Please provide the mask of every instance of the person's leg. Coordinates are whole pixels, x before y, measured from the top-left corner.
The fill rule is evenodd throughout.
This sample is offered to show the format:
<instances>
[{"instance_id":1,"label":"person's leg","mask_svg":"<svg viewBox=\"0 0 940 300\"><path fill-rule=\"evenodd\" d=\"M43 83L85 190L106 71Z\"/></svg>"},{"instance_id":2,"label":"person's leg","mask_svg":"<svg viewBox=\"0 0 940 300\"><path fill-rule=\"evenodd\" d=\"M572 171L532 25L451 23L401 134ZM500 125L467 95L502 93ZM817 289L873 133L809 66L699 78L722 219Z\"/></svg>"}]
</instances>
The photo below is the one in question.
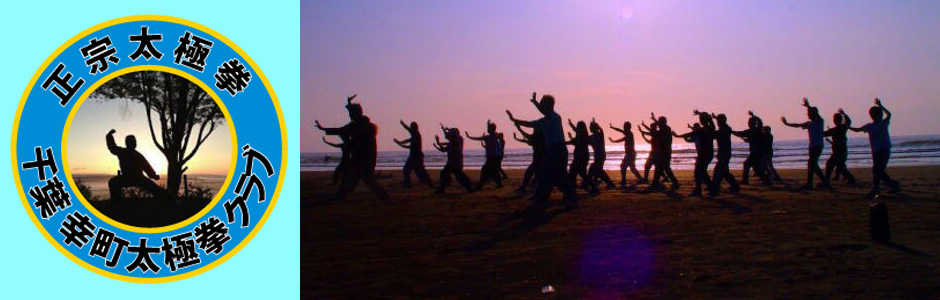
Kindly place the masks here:
<instances>
[{"instance_id":1,"label":"person's leg","mask_svg":"<svg viewBox=\"0 0 940 300\"><path fill-rule=\"evenodd\" d=\"M411 188L411 172L413 171L415 163L415 158L411 156L409 156L406 160L405 164L404 164L402 172L403 174L403 186L407 188Z\"/></svg>"},{"instance_id":2,"label":"person's leg","mask_svg":"<svg viewBox=\"0 0 940 300\"><path fill-rule=\"evenodd\" d=\"M626 180L627 164L627 160L626 156L625 156L621 163L620 167L621 181L621 188L624 189L626 188Z\"/></svg>"},{"instance_id":3,"label":"person's leg","mask_svg":"<svg viewBox=\"0 0 940 300\"><path fill-rule=\"evenodd\" d=\"M644 177L643 175L644 181L650 182L649 181L649 174L650 170L654 163L654 158L651 154L651 156L648 156L644 166Z\"/></svg>"},{"instance_id":4,"label":"person's leg","mask_svg":"<svg viewBox=\"0 0 940 300\"><path fill-rule=\"evenodd\" d=\"M421 182L426 183L429 187L433 188L433 184L429 174L425 166L423 161L423 157L418 157L420 158L416 158L414 165L416 175Z\"/></svg>"},{"instance_id":5,"label":"person's leg","mask_svg":"<svg viewBox=\"0 0 940 300\"><path fill-rule=\"evenodd\" d=\"M887 163L887 158L885 155L885 151L880 151L872 153L873 164L872 167L872 188L870 194L872 195L876 194L880 192L881 183L884 179L883 180L883 175L885 175L885 170Z\"/></svg>"},{"instance_id":6,"label":"person's leg","mask_svg":"<svg viewBox=\"0 0 940 300\"><path fill-rule=\"evenodd\" d=\"M578 170L578 174L582 177L582 186L586 186L590 193L598 193L598 189L592 177L588 175L587 168L587 161L581 164Z\"/></svg>"},{"instance_id":7,"label":"person's leg","mask_svg":"<svg viewBox=\"0 0 940 300\"><path fill-rule=\"evenodd\" d=\"M123 190L126 186L126 178L121 175L110 178L108 182L110 197L111 201L119 200L123 199Z\"/></svg>"},{"instance_id":8,"label":"person's leg","mask_svg":"<svg viewBox=\"0 0 940 300\"><path fill-rule=\"evenodd\" d=\"M494 177L493 177L497 186L497 188L501 188L503 179L508 179L508 176L502 167L502 157L496 157L495 161L494 172Z\"/></svg>"},{"instance_id":9,"label":"person's leg","mask_svg":"<svg viewBox=\"0 0 940 300\"><path fill-rule=\"evenodd\" d=\"M854 176L847 167L847 165L845 159L837 166L838 172L835 174L842 174L842 177L849 183L847 184L853 185L856 183L856 179Z\"/></svg>"},{"instance_id":10,"label":"person's leg","mask_svg":"<svg viewBox=\"0 0 940 300\"><path fill-rule=\"evenodd\" d=\"M630 157L627 161L627 168L629 168L637 179L637 184L641 183L646 182L645 178L641 176L635 165L635 154L634 154L630 156Z\"/></svg>"},{"instance_id":11,"label":"person's leg","mask_svg":"<svg viewBox=\"0 0 940 300\"><path fill-rule=\"evenodd\" d=\"M477 184L476 189L481 189L485 183L491 179L493 172L493 161L491 157L485 157L485 161L480 170L479 179Z\"/></svg>"},{"instance_id":12,"label":"person's leg","mask_svg":"<svg viewBox=\"0 0 940 300\"><path fill-rule=\"evenodd\" d=\"M470 179L463 170L463 166L456 166L454 170L453 169L454 176L459 183L469 192L474 192L472 181Z\"/></svg>"},{"instance_id":13,"label":"person's leg","mask_svg":"<svg viewBox=\"0 0 940 300\"><path fill-rule=\"evenodd\" d=\"M750 170L753 166L753 161L754 157L753 154L749 154L743 163L743 170L741 184L749 184Z\"/></svg>"},{"instance_id":14,"label":"person's leg","mask_svg":"<svg viewBox=\"0 0 940 300\"><path fill-rule=\"evenodd\" d=\"M834 153L833 153L826 162L825 169L824 177L826 181L831 181L833 171L836 171L837 166L838 154Z\"/></svg>"},{"instance_id":15,"label":"person's leg","mask_svg":"<svg viewBox=\"0 0 940 300\"><path fill-rule=\"evenodd\" d=\"M436 193L443 193L446 187L450 185L452 165L449 163L445 163L444 167L441 170L439 176L439 183Z\"/></svg>"},{"instance_id":16,"label":"person's leg","mask_svg":"<svg viewBox=\"0 0 940 300\"><path fill-rule=\"evenodd\" d=\"M359 171L363 174L360 175L363 182L372 192L375 196L382 200L387 200L389 196L382 186L379 184L375 175L375 163L368 163L363 166L362 171Z\"/></svg>"},{"instance_id":17,"label":"person's leg","mask_svg":"<svg viewBox=\"0 0 940 300\"><path fill-rule=\"evenodd\" d=\"M359 182L360 176L360 170L351 165L347 165L347 167L343 174L336 196L339 199L343 199L347 193L352 192L357 186Z\"/></svg>"},{"instance_id":18,"label":"person's leg","mask_svg":"<svg viewBox=\"0 0 940 300\"><path fill-rule=\"evenodd\" d=\"M534 159L530 164L524 171L523 180L517 191L523 192L530 183L534 174L536 171L536 165Z\"/></svg>"}]
</instances>

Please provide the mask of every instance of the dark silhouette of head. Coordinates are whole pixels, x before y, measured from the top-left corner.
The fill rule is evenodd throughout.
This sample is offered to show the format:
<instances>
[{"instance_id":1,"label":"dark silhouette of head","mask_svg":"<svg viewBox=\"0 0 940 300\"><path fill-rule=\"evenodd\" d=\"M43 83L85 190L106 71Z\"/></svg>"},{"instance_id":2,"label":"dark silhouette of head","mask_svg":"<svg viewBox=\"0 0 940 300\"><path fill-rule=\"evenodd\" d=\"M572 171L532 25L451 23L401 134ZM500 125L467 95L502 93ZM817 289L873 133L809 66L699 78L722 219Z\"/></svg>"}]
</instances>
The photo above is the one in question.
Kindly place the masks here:
<instances>
[{"instance_id":1,"label":"dark silhouette of head","mask_svg":"<svg viewBox=\"0 0 940 300\"><path fill-rule=\"evenodd\" d=\"M666 117L662 116L661 115L658 119L658 123L663 125L667 125L667 121Z\"/></svg>"},{"instance_id":2,"label":"dark silhouette of head","mask_svg":"<svg viewBox=\"0 0 940 300\"><path fill-rule=\"evenodd\" d=\"M413 122L410 123L410 130L414 132L417 132L419 129L419 127L417 123L413 121Z\"/></svg>"},{"instance_id":3,"label":"dark silhouette of head","mask_svg":"<svg viewBox=\"0 0 940 300\"><path fill-rule=\"evenodd\" d=\"M346 109L348 110L349 116L351 120L355 120L360 118L363 114L363 110L361 106L357 103L351 103L346 105Z\"/></svg>"},{"instance_id":4,"label":"dark silhouette of head","mask_svg":"<svg viewBox=\"0 0 940 300\"><path fill-rule=\"evenodd\" d=\"M126 148L132 150L136 149L137 144L136 137L133 135L127 135L125 139L125 144Z\"/></svg>"},{"instance_id":5,"label":"dark silhouette of head","mask_svg":"<svg viewBox=\"0 0 940 300\"><path fill-rule=\"evenodd\" d=\"M543 114L547 114L554 111L555 100L553 96L548 94L544 94L546 95L543 95L539 103L539 109Z\"/></svg>"},{"instance_id":6,"label":"dark silhouette of head","mask_svg":"<svg viewBox=\"0 0 940 300\"><path fill-rule=\"evenodd\" d=\"M651 125L650 123L649 129L650 127L650 131L657 131L659 126L658 127L658 123L652 123Z\"/></svg>"},{"instance_id":7,"label":"dark silhouette of head","mask_svg":"<svg viewBox=\"0 0 940 300\"><path fill-rule=\"evenodd\" d=\"M579 135L587 135L588 133L587 126L585 122L584 121L580 121L577 123L576 132Z\"/></svg>"},{"instance_id":8,"label":"dark silhouette of head","mask_svg":"<svg viewBox=\"0 0 940 300\"><path fill-rule=\"evenodd\" d=\"M495 134L496 130L497 129L496 124L488 122L487 127L487 132L490 134Z\"/></svg>"},{"instance_id":9,"label":"dark silhouette of head","mask_svg":"<svg viewBox=\"0 0 940 300\"><path fill-rule=\"evenodd\" d=\"M837 113L833 115L833 120L836 125L842 125L843 123L843 116L839 113Z\"/></svg>"},{"instance_id":10,"label":"dark silhouette of head","mask_svg":"<svg viewBox=\"0 0 940 300\"><path fill-rule=\"evenodd\" d=\"M627 121L626 120L623 124L623 128L626 130L627 130L631 129L632 125L631 122Z\"/></svg>"},{"instance_id":11,"label":"dark silhouette of head","mask_svg":"<svg viewBox=\"0 0 940 300\"><path fill-rule=\"evenodd\" d=\"M813 119L815 119L820 118L818 108L814 107L809 107L807 110L807 114L808 118Z\"/></svg>"},{"instance_id":12,"label":"dark silhouette of head","mask_svg":"<svg viewBox=\"0 0 940 300\"><path fill-rule=\"evenodd\" d=\"M874 106L870 108L869 113L870 116L873 121L877 122L882 120L883 118L883 110L878 106Z\"/></svg>"},{"instance_id":13,"label":"dark silhouette of head","mask_svg":"<svg viewBox=\"0 0 940 300\"><path fill-rule=\"evenodd\" d=\"M764 126L763 128L764 132L768 134L772 131L770 126Z\"/></svg>"},{"instance_id":14,"label":"dark silhouette of head","mask_svg":"<svg viewBox=\"0 0 940 300\"><path fill-rule=\"evenodd\" d=\"M696 131L700 130L702 127L700 123L696 123L692 125L694 126L693 127L692 129Z\"/></svg>"},{"instance_id":15,"label":"dark silhouette of head","mask_svg":"<svg viewBox=\"0 0 940 300\"><path fill-rule=\"evenodd\" d=\"M711 120L711 116L705 113L701 113L697 116L699 116L699 123L702 124L709 124Z\"/></svg>"},{"instance_id":16,"label":"dark silhouette of head","mask_svg":"<svg viewBox=\"0 0 940 300\"><path fill-rule=\"evenodd\" d=\"M590 131L593 133L598 133L602 132L602 128L599 125L599 124L593 121L590 124Z\"/></svg>"},{"instance_id":17,"label":"dark silhouette of head","mask_svg":"<svg viewBox=\"0 0 940 300\"><path fill-rule=\"evenodd\" d=\"M718 122L718 124L723 125L725 125L727 122L727 117L724 113L716 115L716 118Z\"/></svg>"}]
</instances>

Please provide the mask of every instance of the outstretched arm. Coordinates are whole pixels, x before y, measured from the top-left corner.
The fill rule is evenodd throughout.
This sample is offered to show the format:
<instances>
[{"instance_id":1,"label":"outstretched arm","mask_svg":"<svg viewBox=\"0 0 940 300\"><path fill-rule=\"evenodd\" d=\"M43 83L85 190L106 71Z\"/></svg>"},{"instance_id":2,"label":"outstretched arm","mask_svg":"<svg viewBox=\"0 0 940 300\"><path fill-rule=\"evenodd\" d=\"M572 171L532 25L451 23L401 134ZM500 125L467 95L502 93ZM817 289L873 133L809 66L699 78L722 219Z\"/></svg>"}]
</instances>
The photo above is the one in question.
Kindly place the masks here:
<instances>
[{"instance_id":1,"label":"outstretched arm","mask_svg":"<svg viewBox=\"0 0 940 300\"><path fill-rule=\"evenodd\" d=\"M674 137L681 138L687 138L691 136L694 132L695 131L691 131L684 134L679 135L674 131L671 132Z\"/></svg>"},{"instance_id":2,"label":"outstretched arm","mask_svg":"<svg viewBox=\"0 0 940 300\"><path fill-rule=\"evenodd\" d=\"M330 135L339 135L346 134L346 127L340 127L334 128L324 127L320 124L318 120L315 120L315 127L318 129L323 130L325 134Z\"/></svg>"},{"instance_id":3,"label":"outstretched arm","mask_svg":"<svg viewBox=\"0 0 940 300\"><path fill-rule=\"evenodd\" d=\"M615 139L608 137L608 138L612 143L616 143L624 141L626 137L623 137L619 139Z\"/></svg>"},{"instance_id":4,"label":"outstretched arm","mask_svg":"<svg viewBox=\"0 0 940 300\"><path fill-rule=\"evenodd\" d=\"M410 149L410 145L408 144L410 141L410 139L404 141L400 141L396 139L393 138L393 141L398 145L403 148L408 149Z\"/></svg>"},{"instance_id":5,"label":"outstretched arm","mask_svg":"<svg viewBox=\"0 0 940 300\"><path fill-rule=\"evenodd\" d=\"M577 129L573 122L572 122L570 118L568 120L568 124L572 130L578 131L577 130Z\"/></svg>"},{"instance_id":6,"label":"outstretched arm","mask_svg":"<svg viewBox=\"0 0 940 300\"><path fill-rule=\"evenodd\" d=\"M517 141L521 142L522 143L529 144L529 142L528 140L523 138L519 138L516 134L517 133L513 133L513 138Z\"/></svg>"},{"instance_id":7,"label":"outstretched arm","mask_svg":"<svg viewBox=\"0 0 940 300\"><path fill-rule=\"evenodd\" d=\"M409 126L402 120L400 120L400 124L406 131L410 132L411 130Z\"/></svg>"},{"instance_id":8,"label":"outstretched arm","mask_svg":"<svg viewBox=\"0 0 940 300\"><path fill-rule=\"evenodd\" d=\"M609 127L612 129L621 133L625 133L625 130L620 128L618 128L614 126L611 124L609 124Z\"/></svg>"},{"instance_id":9,"label":"outstretched arm","mask_svg":"<svg viewBox=\"0 0 940 300\"><path fill-rule=\"evenodd\" d=\"M793 123L789 123L785 117L781 117L781 120L784 125L795 128L804 128L804 124Z\"/></svg>"},{"instance_id":10,"label":"outstretched arm","mask_svg":"<svg viewBox=\"0 0 940 300\"><path fill-rule=\"evenodd\" d=\"M535 122L531 121L521 120L515 118L509 110L505 110L509 118L515 125L520 126L528 127L530 128L535 127Z\"/></svg>"},{"instance_id":11,"label":"outstretched arm","mask_svg":"<svg viewBox=\"0 0 940 300\"><path fill-rule=\"evenodd\" d=\"M143 170L151 179L158 180L159 178L150 164L143 156L140 156L140 165L142 166Z\"/></svg>"},{"instance_id":12,"label":"outstretched arm","mask_svg":"<svg viewBox=\"0 0 940 300\"><path fill-rule=\"evenodd\" d=\"M330 146L337 148L340 148L344 145L337 143L332 143L327 140L326 137L322 137L323 142Z\"/></svg>"},{"instance_id":13,"label":"outstretched arm","mask_svg":"<svg viewBox=\"0 0 940 300\"><path fill-rule=\"evenodd\" d=\"M465 131L465 136L470 139L472 140L481 141L484 139L485 135L483 135L476 137L470 135L469 132Z\"/></svg>"},{"instance_id":14,"label":"outstretched arm","mask_svg":"<svg viewBox=\"0 0 940 300\"><path fill-rule=\"evenodd\" d=\"M645 134L641 134L641 136L647 143L652 144L652 143L651 139L646 136Z\"/></svg>"},{"instance_id":15,"label":"outstretched arm","mask_svg":"<svg viewBox=\"0 0 940 300\"><path fill-rule=\"evenodd\" d=\"M116 145L115 141L113 136L116 131L113 129L111 130L110 130L106 136L106 143L108 148L111 153L117 155L122 149L122 148Z\"/></svg>"},{"instance_id":16,"label":"outstretched arm","mask_svg":"<svg viewBox=\"0 0 940 300\"><path fill-rule=\"evenodd\" d=\"M526 139L531 139L533 134L530 134L524 131L521 126L517 124L516 127L519 133Z\"/></svg>"}]
</instances>

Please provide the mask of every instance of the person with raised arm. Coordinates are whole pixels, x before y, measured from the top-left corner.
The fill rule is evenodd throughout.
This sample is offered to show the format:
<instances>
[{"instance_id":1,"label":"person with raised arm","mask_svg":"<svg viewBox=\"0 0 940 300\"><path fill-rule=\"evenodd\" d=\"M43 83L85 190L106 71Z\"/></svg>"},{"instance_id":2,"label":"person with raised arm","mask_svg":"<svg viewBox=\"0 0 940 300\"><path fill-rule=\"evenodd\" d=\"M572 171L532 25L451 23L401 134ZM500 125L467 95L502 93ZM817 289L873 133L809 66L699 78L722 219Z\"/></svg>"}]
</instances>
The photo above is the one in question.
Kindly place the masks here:
<instances>
[{"instance_id":1,"label":"person with raised arm","mask_svg":"<svg viewBox=\"0 0 940 300\"><path fill-rule=\"evenodd\" d=\"M357 95L353 95L347 98L346 108L349 114L350 122L342 127L332 128L323 127L316 119L314 125L328 135L345 135L349 137L351 145L352 164L344 175L336 196L339 199L343 199L347 193L353 191L361 180L379 199L386 200L390 197L376 180L375 171L377 152L376 137L378 128L368 117L363 114L363 110L360 104L351 102Z\"/></svg>"},{"instance_id":2,"label":"person with raised arm","mask_svg":"<svg viewBox=\"0 0 940 300\"><path fill-rule=\"evenodd\" d=\"M604 164L606 160L606 142L603 130L599 124L592 118L590 125L590 131L591 133L589 137L590 145L593 150L594 155L594 159L589 167L588 176L592 178L593 181L598 181L606 183L606 188L611 189L615 187L611 179L604 169Z\"/></svg>"},{"instance_id":3,"label":"person with raised arm","mask_svg":"<svg viewBox=\"0 0 940 300\"><path fill-rule=\"evenodd\" d=\"M872 154L873 166L872 164L873 184L869 196L873 197L878 195L880 191L881 182L885 182L890 188L890 192L895 193L900 191L900 184L889 176L886 171L886 168L890 158L892 144L891 141L888 127L889 127L892 115L890 111L886 109L877 97L874 106L870 108L869 112L872 122L858 128L850 127L850 130L857 132L864 132L868 133Z\"/></svg>"},{"instance_id":4,"label":"person with raised arm","mask_svg":"<svg viewBox=\"0 0 940 300\"><path fill-rule=\"evenodd\" d=\"M732 131L732 134L740 138L748 143L749 154L743 163L743 170L741 184L749 184L750 170L753 169L756 176L762 180L765 185L771 184L771 182L764 172L766 169L763 164L763 156L766 151L764 141L764 127L761 119L754 114L753 111L748 111L749 118L748 121L748 129L741 131Z\"/></svg>"},{"instance_id":5,"label":"person with raised arm","mask_svg":"<svg viewBox=\"0 0 940 300\"><path fill-rule=\"evenodd\" d=\"M543 165L545 160L544 141L540 130L535 129L532 134L529 134L518 125L515 126L523 138L518 138L514 132L513 137L518 141L528 145L532 148L532 157L529 165L525 170L522 183L516 191L523 194L534 178L537 183L538 178L537 176L539 168Z\"/></svg>"},{"instance_id":6,"label":"person with raised arm","mask_svg":"<svg viewBox=\"0 0 940 300\"><path fill-rule=\"evenodd\" d=\"M714 157L714 124L710 115L694 110L693 114L699 116L699 122L689 127L691 131L685 134L680 135L673 132L674 137L682 138L689 142L694 143L696 151L696 156L694 172L694 182L695 184L690 196L702 196L702 189L710 186L711 180L708 171L708 167Z\"/></svg>"},{"instance_id":7,"label":"person with raised arm","mask_svg":"<svg viewBox=\"0 0 940 300\"><path fill-rule=\"evenodd\" d=\"M573 185L577 186L577 178L579 175L582 179L580 188L587 190L592 194L598 195L599 191L591 176L588 175L588 164L590 157L589 149L590 141L590 137L585 122L579 121L576 127L569 118L568 124L575 132L574 136L568 133L569 139L566 143L574 146L572 162L569 167L568 176L569 180Z\"/></svg>"},{"instance_id":8,"label":"person with raised arm","mask_svg":"<svg viewBox=\"0 0 940 300\"><path fill-rule=\"evenodd\" d=\"M412 122L407 126L404 121L400 120L401 126L409 133L410 137L404 140L393 139L393 141L401 147L409 150L409 154L403 167L403 185L407 188L411 188L411 172L414 171L418 179L433 189L433 184L427 171L424 164L424 156L422 146L422 138L417 122Z\"/></svg>"},{"instance_id":9,"label":"person with raised arm","mask_svg":"<svg viewBox=\"0 0 940 300\"><path fill-rule=\"evenodd\" d=\"M485 183L491 180L495 182L498 188L502 188L502 176L499 171L500 164L496 161L501 159L501 149L498 135L496 131L496 125L489 120L487 120L487 130L485 134L480 136L473 136L468 133L470 132L465 132L466 137L475 141L481 141L485 150L485 161L480 170L480 177L476 187L477 190L482 189Z\"/></svg>"},{"instance_id":10,"label":"person with raised arm","mask_svg":"<svg viewBox=\"0 0 940 300\"><path fill-rule=\"evenodd\" d=\"M513 123L523 127L534 128L542 134L545 147L545 159L544 163L538 172L538 186L536 192L532 197L533 201L540 204L546 203L553 189L558 188L562 193L568 209L576 209L578 200L574 187L566 178L566 170L568 155L561 117L554 110L555 98L550 95L543 95L540 101L536 101L536 93L533 93L530 102L542 113L543 117L533 121L520 120L515 118L509 110L505 111Z\"/></svg>"},{"instance_id":11,"label":"person with raised arm","mask_svg":"<svg viewBox=\"0 0 940 300\"><path fill-rule=\"evenodd\" d=\"M629 168L637 179L637 184L645 183L646 179L640 175L635 165L636 157L635 143L634 136L631 129L632 125L629 121L625 121L622 128L618 128L609 123L610 128L623 134L622 138L615 140L611 138L610 141L614 143L620 142L624 142L624 156L620 167L621 177L621 189L627 189L626 180L626 172Z\"/></svg>"},{"instance_id":12,"label":"person with raised arm","mask_svg":"<svg viewBox=\"0 0 940 300\"><path fill-rule=\"evenodd\" d=\"M467 175L463 171L463 145L464 141L460 134L459 128L448 128L441 124L441 128L447 142L441 142L439 136L435 134L435 142L431 145L439 151L447 154L447 159L444 166L440 172L439 184L435 193L440 194L444 193L446 188L450 185L451 176L455 177L458 182L465 188L468 193L475 192L472 183Z\"/></svg>"},{"instance_id":13,"label":"person with raised arm","mask_svg":"<svg viewBox=\"0 0 940 300\"><path fill-rule=\"evenodd\" d=\"M641 134L641 138L649 144L650 149L644 164L644 181L648 182L651 177L649 175L650 171L657 159L659 151L659 138L656 133L658 128L655 122L648 126L645 122L641 122L641 126L637 128ZM654 187L659 189L662 187Z\"/></svg>"},{"instance_id":14,"label":"person with raised arm","mask_svg":"<svg viewBox=\"0 0 940 300\"><path fill-rule=\"evenodd\" d=\"M807 130L809 137L809 153L807 176L807 181L803 188L806 189L814 189L814 175L818 176L821 180L820 188L829 188L829 182L820 168L818 164L819 159L824 147L824 139L823 135L825 126L823 118L819 114L818 108L811 106L808 99L804 97L802 106L806 107L807 111L807 116L809 120L803 123L791 123L787 121L786 117L780 117L783 124L787 126Z\"/></svg>"},{"instance_id":15,"label":"person with raised arm","mask_svg":"<svg viewBox=\"0 0 940 300\"><path fill-rule=\"evenodd\" d=\"M833 115L833 120L835 127L830 128L824 132L824 136L831 137L831 146L832 152L826 163L825 177L827 182L832 182L832 173L841 174L844 179L851 185L855 184L856 180L852 173L848 170L846 163L848 158L847 141L847 133L851 125L851 118L840 108L837 113Z\"/></svg>"},{"instance_id":16,"label":"person with raised arm","mask_svg":"<svg viewBox=\"0 0 940 300\"><path fill-rule=\"evenodd\" d=\"M344 135L340 135L341 143L332 143L327 140L325 136L322 138L323 142L332 147L340 149L341 153L340 159L337 165L334 170L332 181L328 186L333 186L339 183L343 175L348 169L351 164L351 145L348 137Z\"/></svg>"},{"instance_id":17,"label":"person with raised arm","mask_svg":"<svg viewBox=\"0 0 940 300\"><path fill-rule=\"evenodd\" d=\"M651 118L658 128L655 133L659 140L653 140L659 143L658 148L658 153L654 162L656 168L652 182L651 187L661 187L660 180L664 177L669 179L672 183L671 191L679 189L680 185L671 168L673 133L670 126L668 126L666 117L662 116L657 118L654 113L651 113Z\"/></svg>"},{"instance_id":18,"label":"person with raised arm","mask_svg":"<svg viewBox=\"0 0 940 300\"><path fill-rule=\"evenodd\" d=\"M733 130L727 123L727 118L725 114L717 114L711 113L712 118L717 121L717 129L715 133L715 138L718 147L716 164L713 173L709 194L710 197L715 197L720 194L722 181L726 181L730 186L730 192L734 194L738 193L740 188L729 168L730 160L732 156L732 148L731 137Z\"/></svg>"}]
</instances>

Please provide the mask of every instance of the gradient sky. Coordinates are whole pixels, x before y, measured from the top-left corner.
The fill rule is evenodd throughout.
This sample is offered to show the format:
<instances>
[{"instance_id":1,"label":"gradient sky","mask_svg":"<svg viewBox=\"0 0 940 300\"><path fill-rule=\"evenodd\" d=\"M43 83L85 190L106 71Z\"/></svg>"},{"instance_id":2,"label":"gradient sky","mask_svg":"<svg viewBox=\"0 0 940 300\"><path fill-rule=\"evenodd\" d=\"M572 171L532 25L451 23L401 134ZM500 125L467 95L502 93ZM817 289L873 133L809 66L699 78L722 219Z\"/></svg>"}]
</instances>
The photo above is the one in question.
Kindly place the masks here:
<instances>
[{"instance_id":1,"label":"gradient sky","mask_svg":"<svg viewBox=\"0 0 940 300\"><path fill-rule=\"evenodd\" d=\"M513 131L503 110L511 109L518 118L533 119L539 115L527 100L533 92L554 94L561 117L576 119L596 117L600 123L647 120L651 111L669 117L676 130L693 121L692 108L726 112L735 128L745 127L747 109L752 109L772 127L778 140L805 138L803 130L786 128L778 120L783 115L792 121L805 121L805 110L799 106L801 97L808 96L831 124L831 115L842 106L858 124L869 121L867 111L874 97L880 97L895 116L891 129L894 135L938 133L940 101L940 1L675 1L665 0L540 1L306 1L301 3L301 152L333 151L320 141L322 133L311 126L315 118L327 126L339 126L349 121L343 106L347 95L357 93L367 115L379 126L379 150L400 150L390 139L408 136L397 124L399 118L418 121L427 139L438 133L438 122L480 134L490 118L507 134ZM508 147L523 147L514 141Z\"/></svg>"},{"instance_id":2,"label":"gradient sky","mask_svg":"<svg viewBox=\"0 0 940 300\"><path fill-rule=\"evenodd\" d=\"M134 134L138 142L137 150L146 157L156 172L162 176L166 174L166 159L152 142L143 104L118 99L103 101L89 98L82 103L75 115L69 130L67 145L69 169L72 174L114 174L120 169L118 158L108 151L105 135L113 128L117 131L114 136L118 146L125 147L124 140L127 135ZM227 175L231 161L232 149L231 137L227 123L222 123L210 136L187 165L189 169L185 174ZM196 137L191 137L190 149L194 146ZM159 123L155 118L157 134L159 139ZM127 111L121 108L127 102Z\"/></svg>"}]
</instances>

